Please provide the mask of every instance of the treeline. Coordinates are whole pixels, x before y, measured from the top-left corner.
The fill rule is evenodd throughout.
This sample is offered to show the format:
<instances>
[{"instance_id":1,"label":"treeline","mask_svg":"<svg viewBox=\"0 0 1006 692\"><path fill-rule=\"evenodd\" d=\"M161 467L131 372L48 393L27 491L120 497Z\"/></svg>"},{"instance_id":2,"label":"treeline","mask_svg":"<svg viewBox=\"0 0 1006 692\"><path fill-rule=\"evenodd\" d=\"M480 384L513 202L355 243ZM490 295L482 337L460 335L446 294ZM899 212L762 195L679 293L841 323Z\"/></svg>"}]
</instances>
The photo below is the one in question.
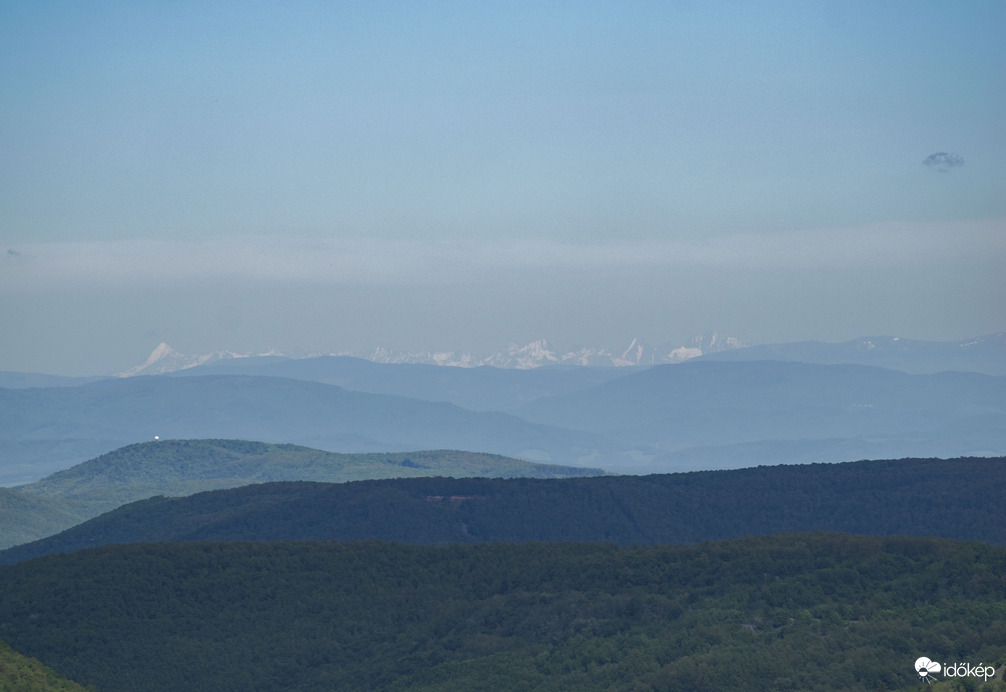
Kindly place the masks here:
<instances>
[{"instance_id":1,"label":"treeline","mask_svg":"<svg viewBox=\"0 0 1006 692\"><path fill-rule=\"evenodd\" d=\"M53 537L0 552L0 563L10 563L46 554L111 543L204 540L388 540L424 544L518 541L608 541L623 545L650 544L687 544L744 536L804 531L823 531L870 535L931 536L1006 545L1006 523L1002 519L1001 499L1006 489L1006 459L967 458L951 460L915 459L772 467L662 475L552 479L483 479L420 478L332 484L310 483L263 484L178 498L155 498L127 505Z\"/></svg>"},{"instance_id":2,"label":"treeline","mask_svg":"<svg viewBox=\"0 0 1006 692\"><path fill-rule=\"evenodd\" d=\"M684 547L620 547L610 544L537 543L424 546L384 543L198 543L107 546L0 568L0 637L67 676L103 690L304 690L337 689L439 690L841 690L916 689L920 681L912 665L917 658L1002 665L1006 638L1006 549L984 544L909 538L869 538L830 534L790 534Z\"/></svg>"}]
</instances>

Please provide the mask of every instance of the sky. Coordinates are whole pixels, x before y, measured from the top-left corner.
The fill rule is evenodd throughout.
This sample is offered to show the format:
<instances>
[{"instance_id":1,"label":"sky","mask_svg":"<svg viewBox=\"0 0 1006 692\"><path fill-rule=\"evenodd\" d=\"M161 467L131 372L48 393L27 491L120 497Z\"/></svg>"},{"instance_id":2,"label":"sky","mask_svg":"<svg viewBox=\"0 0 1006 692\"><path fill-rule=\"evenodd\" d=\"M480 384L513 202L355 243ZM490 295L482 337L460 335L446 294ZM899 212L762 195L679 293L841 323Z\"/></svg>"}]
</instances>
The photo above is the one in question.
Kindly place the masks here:
<instances>
[{"instance_id":1,"label":"sky","mask_svg":"<svg viewBox=\"0 0 1006 692\"><path fill-rule=\"evenodd\" d=\"M183 353L295 351L302 353L361 352L376 349L470 351L478 355L545 337L557 350L587 345L618 349L632 340L678 344L713 330L753 344L887 335L946 342L1006 330L1006 4L992 1L595 2L161 2L40 0L0 5L0 370L79 375L116 373L140 362L162 340Z\"/></svg>"}]
</instances>

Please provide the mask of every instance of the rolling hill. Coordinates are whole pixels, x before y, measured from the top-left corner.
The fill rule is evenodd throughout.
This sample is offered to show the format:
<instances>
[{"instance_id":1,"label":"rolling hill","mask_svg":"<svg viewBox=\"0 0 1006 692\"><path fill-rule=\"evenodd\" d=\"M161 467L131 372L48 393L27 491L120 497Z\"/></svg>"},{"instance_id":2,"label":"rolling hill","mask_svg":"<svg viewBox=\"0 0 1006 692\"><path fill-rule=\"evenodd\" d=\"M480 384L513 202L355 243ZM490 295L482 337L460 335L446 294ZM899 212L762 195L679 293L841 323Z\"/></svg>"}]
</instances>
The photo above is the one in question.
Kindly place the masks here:
<instances>
[{"instance_id":1,"label":"rolling hill","mask_svg":"<svg viewBox=\"0 0 1006 692\"><path fill-rule=\"evenodd\" d=\"M542 397L571 394L601 383L636 372L641 368L592 367L578 366L551 367L522 370L484 366L471 368L402 363L398 364L380 363L347 356L321 356L301 359L243 358L221 361L173 372L171 376L180 377L235 374L291 378L336 385L352 391L408 397L430 401L448 402L473 411L505 410Z\"/></svg>"},{"instance_id":2,"label":"rolling hill","mask_svg":"<svg viewBox=\"0 0 1006 692\"><path fill-rule=\"evenodd\" d=\"M560 383L511 387L515 371L454 371L451 377L471 377L458 396L466 399L483 384L494 401L562 388L582 387L560 396L545 396L505 412L471 411L449 403L347 390L335 385L290 378L238 375L133 377L58 388L0 389L0 474L23 474L37 463L35 480L53 470L53 450L82 452L72 462L152 437L257 439L273 443L289 443L342 452L392 452L421 449L455 449L491 453L538 462L604 468L610 471L647 473L868 458L982 456L1006 455L1006 377L962 372L914 374L863 365L826 365L773 361L727 362L694 360L674 365L661 365L594 384L573 378ZM330 362L277 361L285 367L328 368ZM406 366L400 386L423 389L422 378L412 380ZM386 386L393 389L391 370L380 370ZM428 367L423 377L453 369ZM446 380L430 391L445 392ZM349 364L369 372L373 365Z\"/></svg>"},{"instance_id":3,"label":"rolling hill","mask_svg":"<svg viewBox=\"0 0 1006 692\"><path fill-rule=\"evenodd\" d=\"M537 464L495 455L446 450L397 453L341 454L287 444L281 445L239 440L164 440L127 446L14 490L0 489L0 548L45 537L126 503L156 495L182 496L212 489L230 488L255 483L286 480L341 482L362 479L428 476L536 477L545 478L601 474L601 470Z\"/></svg>"},{"instance_id":4,"label":"rolling hill","mask_svg":"<svg viewBox=\"0 0 1006 692\"><path fill-rule=\"evenodd\" d=\"M22 453L4 459L4 466L22 469L31 462L52 463L48 456L30 456L32 447L17 448L19 444L64 442L65 451L78 447L88 449L72 463L94 456L93 443L100 441L109 446L103 452L156 437L254 439L277 443L290 443L343 452L392 452L422 449L454 449L492 453L537 461L574 464L604 444L595 434L553 429L502 413L469 411L447 403L349 391L333 385L276 377L212 376L204 377L141 377L105 380L75 387L0 390L0 439Z\"/></svg>"},{"instance_id":5,"label":"rolling hill","mask_svg":"<svg viewBox=\"0 0 1006 692\"><path fill-rule=\"evenodd\" d=\"M72 500L40 496L0 487L0 548L25 543L60 532L96 515L86 505Z\"/></svg>"},{"instance_id":6,"label":"rolling hill","mask_svg":"<svg viewBox=\"0 0 1006 692\"><path fill-rule=\"evenodd\" d=\"M695 360L675 365L662 365L598 385L573 395L540 399L513 410L519 416L543 425L599 433L626 457L633 452L651 463L637 467L637 471L661 472L705 468L734 468L764 464L917 456L1000 455L1006 453L1006 377L954 372L915 375L882 368L854 365L822 365L774 361L724 362Z\"/></svg>"},{"instance_id":7,"label":"rolling hill","mask_svg":"<svg viewBox=\"0 0 1006 692\"><path fill-rule=\"evenodd\" d=\"M1006 458L990 459L914 459L785 466L661 475L551 479L419 478L343 483L268 483L177 498L157 497L129 504L48 538L0 552L0 564L111 543L211 540L379 540L426 544L529 541L609 541L621 544L686 544L754 535L802 531L826 531L868 535L933 536L1006 545L1006 527L999 502L1006 489Z\"/></svg>"}]
</instances>

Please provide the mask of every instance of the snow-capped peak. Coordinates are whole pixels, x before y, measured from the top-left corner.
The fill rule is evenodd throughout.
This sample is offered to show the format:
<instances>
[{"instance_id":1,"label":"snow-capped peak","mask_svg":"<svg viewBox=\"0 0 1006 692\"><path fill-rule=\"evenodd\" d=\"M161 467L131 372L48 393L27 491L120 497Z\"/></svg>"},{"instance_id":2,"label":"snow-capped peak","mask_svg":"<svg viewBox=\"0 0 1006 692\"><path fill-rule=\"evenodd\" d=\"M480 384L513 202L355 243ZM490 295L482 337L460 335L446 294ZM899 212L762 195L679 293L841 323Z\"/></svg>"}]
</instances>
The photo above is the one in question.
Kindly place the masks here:
<instances>
[{"instance_id":1,"label":"snow-capped peak","mask_svg":"<svg viewBox=\"0 0 1006 692\"><path fill-rule=\"evenodd\" d=\"M118 374L119 377L129 377L142 374L148 375L153 374L160 374L184 368L191 359L174 350L166 342L161 342L150 354L144 363Z\"/></svg>"},{"instance_id":2,"label":"snow-capped peak","mask_svg":"<svg viewBox=\"0 0 1006 692\"><path fill-rule=\"evenodd\" d=\"M580 347L564 352L555 351L546 339L538 339L522 346L512 343L505 349L484 357L477 357L468 352L446 351L402 352L380 347L366 353L330 353L326 355L352 356L380 363L411 364L428 364L442 366L465 367L489 366L504 369L529 369L551 365L632 367L681 362L704 354L745 346L737 339L710 333L690 340L689 345L679 346L665 345L655 348L635 337L618 355L603 348ZM284 356L294 358L312 357L326 354L284 354L273 351L262 354L243 354L225 351L193 356L181 354L162 342L153 350L144 363L119 373L119 377L164 374L226 359L241 358L257 355Z\"/></svg>"},{"instance_id":3,"label":"snow-capped peak","mask_svg":"<svg viewBox=\"0 0 1006 692\"><path fill-rule=\"evenodd\" d=\"M700 350L702 354L706 354L735 349L742 348L747 345L734 337L729 337L714 331L692 338L687 346L691 348L696 348Z\"/></svg>"},{"instance_id":4,"label":"snow-capped peak","mask_svg":"<svg viewBox=\"0 0 1006 692\"><path fill-rule=\"evenodd\" d=\"M118 377L130 377L140 375L158 375L178 371L217 361L226 359L247 357L252 354L241 354L228 351L223 351L192 356L183 354L175 350L166 343L161 342L151 353L143 364L131 368L117 374ZM274 351L266 354L253 354L255 355L277 355Z\"/></svg>"},{"instance_id":5,"label":"snow-capped peak","mask_svg":"<svg viewBox=\"0 0 1006 692\"><path fill-rule=\"evenodd\" d=\"M621 360L638 364L643 354L643 347L637 338L634 338L627 348L622 352Z\"/></svg>"},{"instance_id":6,"label":"snow-capped peak","mask_svg":"<svg viewBox=\"0 0 1006 692\"><path fill-rule=\"evenodd\" d=\"M540 339L521 346L511 343L505 352L498 352L483 360L480 364L501 368L529 369L549 364L556 364L562 361L551 348L545 339Z\"/></svg>"},{"instance_id":7,"label":"snow-capped peak","mask_svg":"<svg viewBox=\"0 0 1006 692\"><path fill-rule=\"evenodd\" d=\"M177 357L181 355L173 349L165 342L161 342L151 353L144 365L150 365L160 360L174 356Z\"/></svg>"}]
</instances>

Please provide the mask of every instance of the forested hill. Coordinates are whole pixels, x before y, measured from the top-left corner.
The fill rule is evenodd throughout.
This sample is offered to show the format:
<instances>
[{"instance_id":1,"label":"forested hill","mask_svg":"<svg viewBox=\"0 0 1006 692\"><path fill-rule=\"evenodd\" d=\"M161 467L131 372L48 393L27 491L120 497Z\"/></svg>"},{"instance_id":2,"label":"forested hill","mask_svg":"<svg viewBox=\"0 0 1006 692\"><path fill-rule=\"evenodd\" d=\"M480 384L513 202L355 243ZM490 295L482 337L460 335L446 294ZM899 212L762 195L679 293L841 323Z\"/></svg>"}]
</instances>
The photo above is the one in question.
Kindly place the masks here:
<instances>
[{"instance_id":1,"label":"forested hill","mask_svg":"<svg viewBox=\"0 0 1006 692\"><path fill-rule=\"evenodd\" d=\"M0 548L36 540L53 534L78 524L96 515L86 505L69 500L40 496L0 487Z\"/></svg>"},{"instance_id":2,"label":"forested hill","mask_svg":"<svg viewBox=\"0 0 1006 692\"><path fill-rule=\"evenodd\" d=\"M201 439L152 441L123 447L14 490L0 489L0 548L32 541L58 532L124 504L157 495L182 496L208 490L237 487L253 483L286 480L337 482L364 479L427 476L531 477L548 478L604 474L603 470L534 463L498 455L452 450L441 450L388 453L334 453L291 444L273 444L242 440Z\"/></svg>"},{"instance_id":3,"label":"forested hill","mask_svg":"<svg viewBox=\"0 0 1006 692\"><path fill-rule=\"evenodd\" d=\"M381 543L204 543L109 546L0 568L0 638L69 677L108 692L200 690L367 690L452 691L489 690L833 691L918 690L921 682L912 664L920 656L1001 667L1006 630L1006 549L981 544L922 539L793 534L683 547L617 547L610 544L488 544L439 547ZM1001 690L1002 669L984 690Z\"/></svg>"},{"instance_id":4,"label":"forested hill","mask_svg":"<svg viewBox=\"0 0 1006 692\"><path fill-rule=\"evenodd\" d=\"M1006 458L963 458L950 460L912 459L768 467L678 474L560 479L470 479L422 478L330 484L314 483L272 483L177 498L158 497L129 504L57 535L0 552L0 563L11 563L46 554L111 543L207 540L389 540L426 544L508 541L610 541L620 544L687 544L734 537L797 531L832 531L868 535L936 536L1006 545L1001 499L1006 491Z\"/></svg>"},{"instance_id":5,"label":"forested hill","mask_svg":"<svg viewBox=\"0 0 1006 692\"><path fill-rule=\"evenodd\" d=\"M441 450L389 453L335 453L292 444L274 444L245 440L194 439L155 441L128 445L17 489L32 494L109 504L113 507L157 494L186 495L206 490L281 480L336 482L381 478L396 478L437 475L456 477L519 477L552 478L603 474L603 470L534 463L499 455L453 450Z\"/></svg>"},{"instance_id":6,"label":"forested hill","mask_svg":"<svg viewBox=\"0 0 1006 692\"><path fill-rule=\"evenodd\" d=\"M87 688L74 682L64 679L53 670L45 666L35 659L28 658L11 649L5 642L0 641L0 691L5 692L83 692L94 691L92 687Z\"/></svg>"}]
</instances>

